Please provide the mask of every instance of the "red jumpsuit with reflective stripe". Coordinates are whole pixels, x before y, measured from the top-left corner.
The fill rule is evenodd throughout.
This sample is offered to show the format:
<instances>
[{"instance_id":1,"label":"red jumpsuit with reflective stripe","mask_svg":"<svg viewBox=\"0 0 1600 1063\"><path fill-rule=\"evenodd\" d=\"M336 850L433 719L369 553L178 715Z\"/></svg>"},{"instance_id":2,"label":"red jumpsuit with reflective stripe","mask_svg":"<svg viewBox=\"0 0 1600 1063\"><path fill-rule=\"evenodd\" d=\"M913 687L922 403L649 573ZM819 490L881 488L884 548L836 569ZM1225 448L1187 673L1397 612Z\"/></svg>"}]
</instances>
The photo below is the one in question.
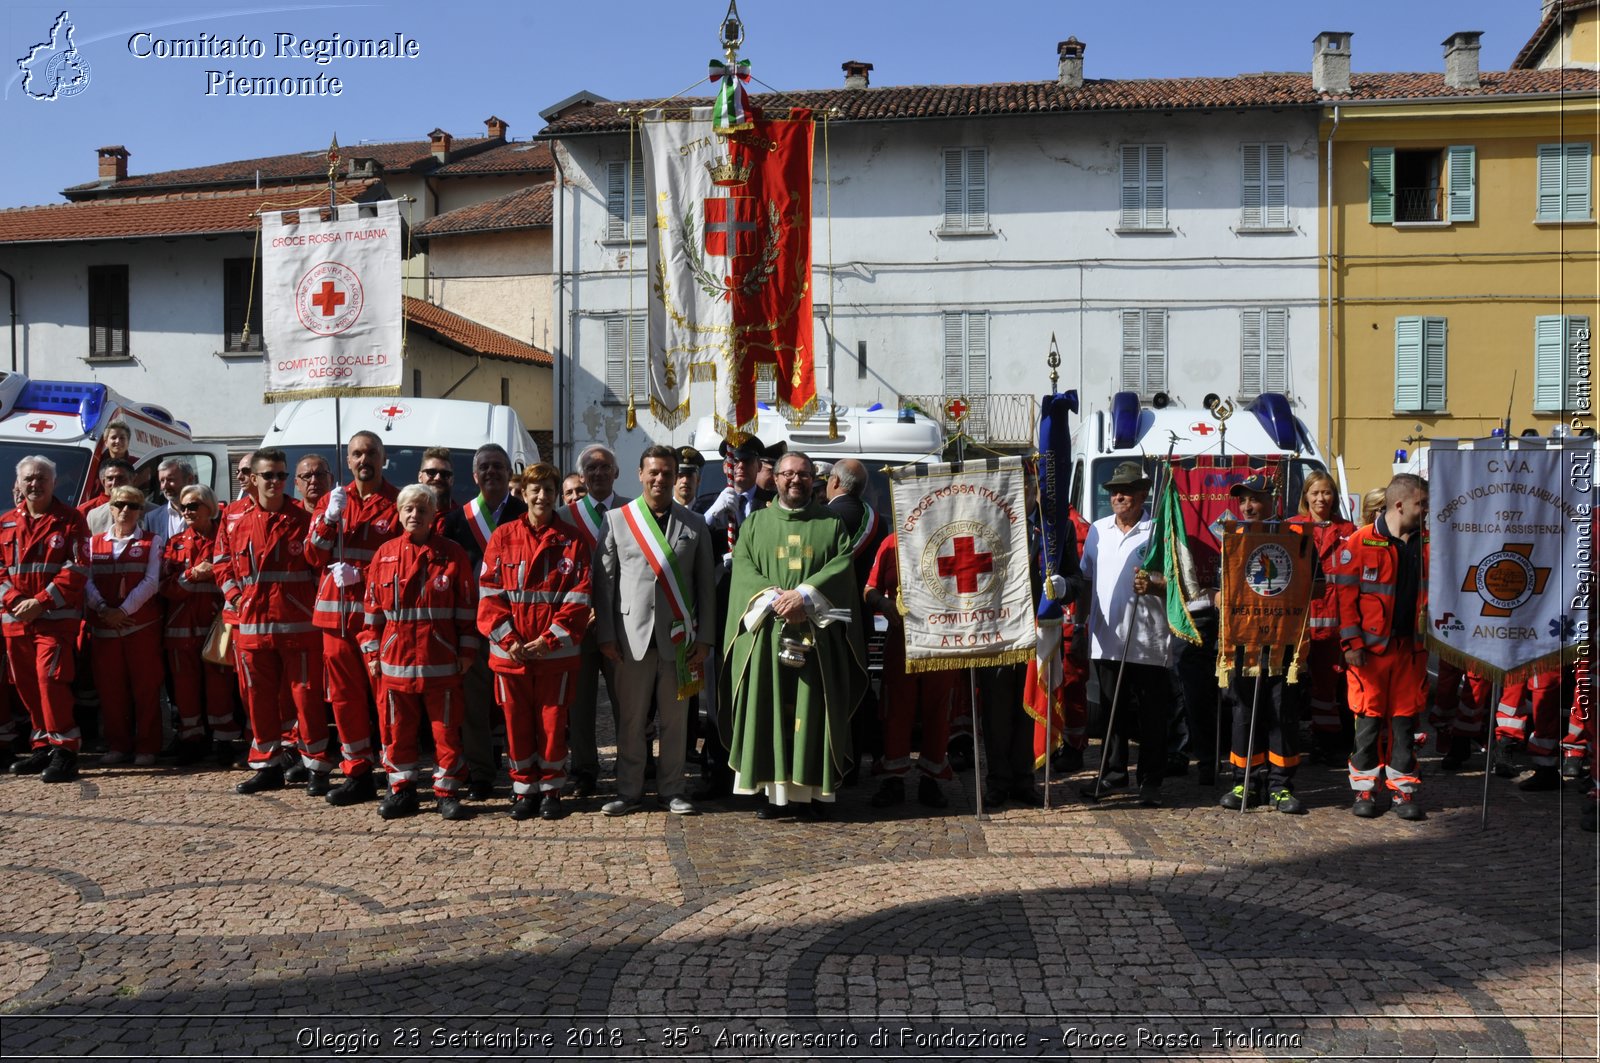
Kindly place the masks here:
<instances>
[{"instance_id":1,"label":"red jumpsuit with reflective stripe","mask_svg":"<svg viewBox=\"0 0 1600 1063\"><path fill-rule=\"evenodd\" d=\"M87 613L93 646L89 661L101 703L103 735L109 751L151 756L160 752L162 737L160 695L163 679L159 585L161 540L142 527L116 553L116 544L107 532L91 538L89 604L124 610L133 624L125 628L110 628L93 607Z\"/></svg>"},{"instance_id":2,"label":"red jumpsuit with reflective stripe","mask_svg":"<svg viewBox=\"0 0 1600 1063\"><path fill-rule=\"evenodd\" d=\"M74 677L74 656L83 613L84 589L87 581L89 532L82 514L55 499L39 517L29 517L24 504L0 517L0 628L4 635L11 680L31 719L33 749L51 745L77 753L81 736L75 720L71 683ZM27 623L17 622L12 612L30 599L40 602L45 610Z\"/></svg>"},{"instance_id":3,"label":"red jumpsuit with reflective stripe","mask_svg":"<svg viewBox=\"0 0 1600 1063\"><path fill-rule=\"evenodd\" d=\"M505 714L514 794L523 795L539 790L558 792L566 779L567 713L573 693L580 644L592 614L590 548L559 524L538 528L523 518L497 527L486 547L479 579L478 629L489 641L489 667L494 672L496 697ZM528 661L514 660L511 648L541 639L548 649L544 656Z\"/></svg>"},{"instance_id":4,"label":"red jumpsuit with reflective stripe","mask_svg":"<svg viewBox=\"0 0 1600 1063\"><path fill-rule=\"evenodd\" d=\"M195 571L202 563L208 566L215 551L216 527L208 537L192 526L171 539L164 550L162 592L167 604L163 638L172 689L179 715L179 740L191 741L203 738L208 727L214 740L231 741L239 737L232 698L234 679L225 667L206 662L202 656L205 639L223 604L220 588L210 571Z\"/></svg>"},{"instance_id":5,"label":"red jumpsuit with reflective stripe","mask_svg":"<svg viewBox=\"0 0 1600 1063\"><path fill-rule=\"evenodd\" d=\"M1531 762L1535 767L1555 767L1561 737L1562 709L1562 668L1554 668L1504 683L1495 714L1495 738L1511 740L1525 745Z\"/></svg>"},{"instance_id":6,"label":"red jumpsuit with reflective stripe","mask_svg":"<svg viewBox=\"0 0 1600 1063\"><path fill-rule=\"evenodd\" d=\"M876 770L885 775L903 778L911 771L911 743L913 724L921 720L918 766L921 773L940 780L954 777L947 757L955 679L965 673L945 672L907 673L903 633L899 625L891 626L883 649L882 675L884 695L880 702L883 732L884 755ZM880 545L866 584L897 604L900 583L897 562L897 534L890 534Z\"/></svg>"},{"instance_id":7,"label":"red jumpsuit with reflective stripe","mask_svg":"<svg viewBox=\"0 0 1600 1063\"><path fill-rule=\"evenodd\" d=\"M1400 574L1399 550L1371 523L1355 531L1343 541L1327 578L1335 587L1339 613L1339 639L1342 650L1365 650L1364 663L1348 668L1350 706L1357 719L1357 748L1352 754L1349 770L1352 790L1372 790L1382 768L1390 790L1414 792L1421 783L1416 773L1414 722L1424 711L1427 691L1426 652L1423 641L1427 611L1428 538L1421 530L1421 560L1412 635L1394 639L1397 578ZM1387 722L1392 737L1386 754L1381 738L1373 749L1362 736L1376 734L1373 725L1360 722L1363 717Z\"/></svg>"},{"instance_id":8,"label":"red jumpsuit with reflective stripe","mask_svg":"<svg viewBox=\"0 0 1600 1063\"><path fill-rule=\"evenodd\" d=\"M376 690L367 672L359 645L365 587L361 582L340 589L327 566L341 561L364 573L379 547L400 533L395 501L399 489L383 480L363 499L351 484L344 487L347 502L337 525L325 519L330 495L319 499L310 524L305 550L308 563L322 570L317 590L314 623L321 629L326 698L331 705L341 740L341 769L347 777L371 771L375 760L370 710ZM384 716L380 715L380 740L387 740L382 734Z\"/></svg>"},{"instance_id":9,"label":"red jumpsuit with reflective stripe","mask_svg":"<svg viewBox=\"0 0 1600 1063\"><path fill-rule=\"evenodd\" d=\"M367 570L364 624L358 639L366 661L379 667L377 690L386 721L383 757L392 790L416 783L419 727L424 715L431 720L437 765L433 780L435 794L447 796L459 788L465 772L461 748L461 726L464 710L461 662L473 659L480 644L475 625L477 590L466 551L435 531L420 545L403 535L381 546Z\"/></svg>"},{"instance_id":10,"label":"red jumpsuit with reflective stripe","mask_svg":"<svg viewBox=\"0 0 1600 1063\"><path fill-rule=\"evenodd\" d=\"M1346 700L1345 670L1338 632L1339 618L1335 583L1327 582L1321 595L1311 602L1307 624L1309 636L1309 704L1311 729L1318 733L1339 734L1342 728L1341 711ZM1351 522L1343 520L1319 522L1308 516L1294 516L1285 523L1311 533L1323 575L1333 572L1338 547L1356 528Z\"/></svg>"},{"instance_id":11,"label":"red jumpsuit with reflective stripe","mask_svg":"<svg viewBox=\"0 0 1600 1063\"><path fill-rule=\"evenodd\" d=\"M237 619L238 660L252 731L249 764L258 770L271 764L282 746L282 695L286 687L299 717L299 749L306 766L314 771L329 772L327 713L321 700L320 636L312 622L316 571L305 559L304 546L310 515L286 501L276 512L255 505L225 520L217 539L213 574Z\"/></svg>"}]
</instances>

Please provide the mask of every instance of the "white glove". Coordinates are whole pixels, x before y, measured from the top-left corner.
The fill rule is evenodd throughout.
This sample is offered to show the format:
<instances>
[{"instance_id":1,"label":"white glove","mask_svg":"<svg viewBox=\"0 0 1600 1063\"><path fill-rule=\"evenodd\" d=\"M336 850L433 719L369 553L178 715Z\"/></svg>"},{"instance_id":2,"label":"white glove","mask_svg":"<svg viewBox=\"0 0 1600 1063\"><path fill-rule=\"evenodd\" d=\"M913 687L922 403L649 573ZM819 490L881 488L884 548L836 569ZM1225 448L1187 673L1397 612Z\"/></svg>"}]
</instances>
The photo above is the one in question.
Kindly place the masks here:
<instances>
[{"instance_id":1,"label":"white glove","mask_svg":"<svg viewBox=\"0 0 1600 1063\"><path fill-rule=\"evenodd\" d=\"M1067 596L1067 582L1063 576L1056 574L1049 577L1045 580L1043 589L1045 597L1053 601L1060 602Z\"/></svg>"},{"instance_id":2,"label":"white glove","mask_svg":"<svg viewBox=\"0 0 1600 1063\"><path fill-rule=\"evenodd\" d=\"M741 493L731 485L725 487L708 509L704 516L707 523L712 523L720 516L732 516L738 512L738 506Z\"/></svg>"},{"instance_id":3,"label":"white glove","mask_svg":"<svg viewBox=\"0 0 1600 1063\"><path fill-rule=\"evenodd\" d=\"M363 578L361 571L354 566L344 562L336 562L328 566L328 570L336 586L342 589L351 587L360 583Z\"/></svg>"},{"instance_id":4,"label":"white glove","mask_svg":"<svg viewBox=\"0 0 1600 1063\"><path fill-rule=\"evenodd\" d=\"M328 496L328 502L324 512L324 518L328 523L337 524L347 504L347 493L343 485L333 489Z\"/></svg>"}]
</instances>

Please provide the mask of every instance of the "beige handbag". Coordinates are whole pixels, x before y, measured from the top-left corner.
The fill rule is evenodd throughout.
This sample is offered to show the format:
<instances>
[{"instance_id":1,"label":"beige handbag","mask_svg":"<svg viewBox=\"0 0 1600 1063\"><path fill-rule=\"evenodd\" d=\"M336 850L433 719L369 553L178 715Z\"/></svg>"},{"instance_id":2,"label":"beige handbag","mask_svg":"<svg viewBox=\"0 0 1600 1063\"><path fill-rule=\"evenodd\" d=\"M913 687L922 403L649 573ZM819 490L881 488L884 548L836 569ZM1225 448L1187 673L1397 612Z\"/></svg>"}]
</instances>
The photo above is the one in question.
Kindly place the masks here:
<instances>
[{"instance_id":1,"label":"beige handbag","mask_svg":"<svg viewBox=\"0 0 1600 1063\"><path fill-rule=\"evenodd\" d=\"M219 614L214 620L206 637L202 651L202 658L209 663L231 669L235 666L231 656L232 628L224 622L223 617Z\"/></svg>"}]
</instances>

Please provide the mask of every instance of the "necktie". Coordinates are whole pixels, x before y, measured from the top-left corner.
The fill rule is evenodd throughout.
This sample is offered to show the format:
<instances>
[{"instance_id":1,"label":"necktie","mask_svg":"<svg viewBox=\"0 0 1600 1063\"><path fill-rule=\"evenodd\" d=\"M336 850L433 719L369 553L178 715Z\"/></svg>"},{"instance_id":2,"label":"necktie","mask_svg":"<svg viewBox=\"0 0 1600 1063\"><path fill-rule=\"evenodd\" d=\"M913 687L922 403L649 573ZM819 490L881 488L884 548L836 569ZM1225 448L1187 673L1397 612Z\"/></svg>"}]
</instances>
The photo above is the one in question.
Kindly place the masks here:
<instances>
[{"instance_id":1,"label":"necktie","mask_svg":"<svg viewBox=\"0 0 1600 1063\"><path fill-rule=\"evenodd\" d=\"M601 502L596 504L596 511L598 515L603 516L607 513L607 507L605 503Z\"/></svg>"}]
</instances>

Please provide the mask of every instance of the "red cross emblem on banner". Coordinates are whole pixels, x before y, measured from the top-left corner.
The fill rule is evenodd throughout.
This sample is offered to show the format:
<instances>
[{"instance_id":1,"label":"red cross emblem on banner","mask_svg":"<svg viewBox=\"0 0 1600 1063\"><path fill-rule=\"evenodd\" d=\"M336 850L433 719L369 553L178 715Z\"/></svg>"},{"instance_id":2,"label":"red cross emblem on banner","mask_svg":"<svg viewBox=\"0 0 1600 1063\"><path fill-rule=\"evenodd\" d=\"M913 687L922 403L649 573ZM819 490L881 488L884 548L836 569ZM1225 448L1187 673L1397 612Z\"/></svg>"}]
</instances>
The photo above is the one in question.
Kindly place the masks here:
<instances>
[{"instance_id":1,"label":"red cross emblem on banner","mask_svg":"<svg viewBox=\"0 0 1600 1063\"><path fill-rule=\"evenodd\" d=\"M948 401L945 406L946 419L952 422L959 422L964 419L969 409L968 405L963 398L956 397Z\"/></svg>"},{"instance_id":2,"label":"red cross emblem on banner","mask_svg":"<svg viewBox=\"0 0 1600 1063\"><path fill-rule=\"evenodd\" d=\"M348 300L344 292L339 291L333 281L327 280L322 283L320 291L311 296L310 302L319 309L324 317L331 317L337 312L338 308Z\"/></svg>"},{"instance_id":3,"label":"red cross emblem on banner","mask_svg":"<svg viewBox=\"0 0 1600 1063\"><path fill-rule=\"evenodd\" d=\"M53 430L56 426L54 422L47 419L42 418L34 422L28 423L25 427L30 431L41 434Z\"/></svg>"},{"instance_id":4,"label":"red cross emblem on banner","mask_svg":"<svg viewBox=\"0 0 1600 1063\"><path fill-rule=\"evenodd\" d=\"M955 578L957 593L968 594L976 593L979 588L979 577L993 571L993 553L977 551L974 536L956 536L952 541L953 555L937 557L938 574L943 578Z\"/></svg>"},{"instance_id":5,"label":"red cross emblem on banner","mask_svg":"<svg viewBox=\"0 0 1600 1063\"><path fill-rule=\"evenodd\" d=\"M752 197L718 197L704 200L705 248L709 255L729 258L753 253L753 243L757 228L756 219L756 200Z\"/></svg>"},{"instance_id":6,"label":"red cross emblem on banner","mask_svg":"<svg viewBox=\"0 0 1600 1063\"><path fill-rule=\"evenodd\" d=\"M1190 430L1204 437L1216 430L1213 426L1205 422L1201 422L1197 421L1189 426Z\"/></svg>"}]
</instances>

